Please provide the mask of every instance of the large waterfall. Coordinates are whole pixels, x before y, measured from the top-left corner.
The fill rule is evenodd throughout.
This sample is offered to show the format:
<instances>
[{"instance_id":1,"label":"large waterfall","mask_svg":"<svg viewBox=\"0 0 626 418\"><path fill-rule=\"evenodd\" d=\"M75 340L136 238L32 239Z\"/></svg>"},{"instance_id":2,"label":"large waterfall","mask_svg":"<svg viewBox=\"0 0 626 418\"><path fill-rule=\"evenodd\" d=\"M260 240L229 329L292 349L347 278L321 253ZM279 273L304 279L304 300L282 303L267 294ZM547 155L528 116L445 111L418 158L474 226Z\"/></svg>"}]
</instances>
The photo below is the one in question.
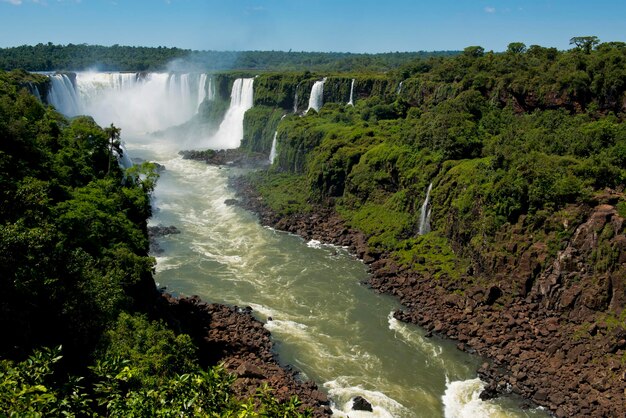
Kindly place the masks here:
<instances>
[{"instance_id":1,"label":"large waterfall","mask_svg":"<svg viewBox=\"0 0 626 418\"><path fill-rule=\"evenodd\" d=\"M309 100L309 104L306 112L312 108L318 111L322 107L323 103L323 92L324 84L327 78L323 78L321 81L317 81L313 84Z\"/></svg>"},{"instance_id":2,"label":"large waterfall","mask_svg":"<svg viewBox=\"0 0 626 418\"><path fill-rule=\"evenodd\" d=\"M430 224L430 220L432 212L432 208L430 206L429 202L433 184L431 182L428 187L425 199L421 208L420 213L419 236L428 233L431 229Z\"/></svg>"},{"instance_id":3,"label":"large waterfall","mask_svg":"<svg viewBox=\"0 0 626 418\"><path fill-rule=\"evenodd\" d=\"M206 86L206 74L154 73L115 73L77 72L74 83L67 74L50 75L51 86L47 101L68 117L86 113L93 117L102 127L113 123L125 131L137 133L155 131L186 122L196 113L198 104L212 93L212 85Z\"/></svg>"},{"instance_id":4,"label":"large waterfall","mask_svg":"<svg viewBox=\"0 0 626 418\"><path fill-rule=\"evenodd\" d=\"M253 106L253 84L254 78L241 78L234 81L231 93L231 99L229 107L224 118L219 127L217 133L206 141L201 145L214 149L233 149L239 147L243 138L243 121L245 112Z\"/></svg>"},{"instance_id":5,"label":"large waterfall","mask_svg":"<svg viewBox=\"0 0 626 418\"><path fill-rule=\"evenodd\" d=\"M68 116L75 116L81 112L81 106L76 87L68 75L64 74L56 74L50 76L51 85L48 97L48 102L54 106L60 112Z\"/></svg>"}]
</instances>

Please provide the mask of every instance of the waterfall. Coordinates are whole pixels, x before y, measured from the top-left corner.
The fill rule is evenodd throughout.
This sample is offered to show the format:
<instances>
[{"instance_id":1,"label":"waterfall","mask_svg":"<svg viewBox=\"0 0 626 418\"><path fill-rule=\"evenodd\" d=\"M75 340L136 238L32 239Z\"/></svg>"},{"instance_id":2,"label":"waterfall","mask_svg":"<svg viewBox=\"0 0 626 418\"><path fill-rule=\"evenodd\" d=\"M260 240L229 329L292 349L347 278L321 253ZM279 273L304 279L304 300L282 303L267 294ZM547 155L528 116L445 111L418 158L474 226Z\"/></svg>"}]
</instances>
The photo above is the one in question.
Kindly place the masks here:
<instances>
[{"instance_id":1,"label":"waterfall","mask_svg":"<svg viewBox=\"0 0 626 418\"><path fill-rule=\"evenodd\" d=\"M429 204L430 196L433 184L431 182L428 187L425 199L421 208L420 213L419 235L423 235L431 231L430 225L430 221L431 217L432 209Z\"/></svg>"},{"instance_id":2,"label":"waterfall","mask_svg":"<svg viewBox=\"0 0 626 418\"><path fill-rule=\"evenodd\" d=\"M205 74L201 74L200 77L198 93L198 99L197 104L198 106L204 101L207 96L207 75Z\"/></svg>"},{"instance_id":3,"label":"waterfall","mask_svg":"<svg viewBox=\"0 0 626 418\"><path fill-rule=\"evenodd\" d=\"M298 88L299 84L298 84L295 89L295 94L293 112L295 114L297 114L298 110Z\"/></svg>"},{"instance_id":4,"label":"waterfall","mask_svg":"<svg viewBox=\"0 0 626 418\"><path fill-rule=\"evenodd\" d=\"M123 128L124 132L142 133L156 131L187 122L197 111L200 99L211 99L214 91L211 80L201 74L139 73L119 73L77 72L74 84L67 75L58 74L49 76L51 81L51 87L47 103L55 105L60 112L68 116L73 116L80 113L90 115L102 126L107 126L111 123Z\"/></svg>"},{"instance_id":5,"label":"waterfall","mask_svg":"<svg viewBox=\"0 0 626 418\"><path fill-rule=\"evenodd\" d=\"M277 130L274 135L271 147L270 155L269 156L269 160L270 164L273 164L276 157L277 136Z\"/></svg>"},{"instance_id":6,"label":"waterfall","mask_svg":"<svg viewBox=\"0 0 626 418\"><path fill-rule=\"evenodd\" d=\"M134 165L132 161L129 156L125 146L123 142L120 144L120 148L122 152L121 156L116 152L118 163L122 168L127 169L133 166Z\"/></svg>"},{"instance_id":7,"label":"waterfall","mask_svg":"<svg viewBox=\"0 0 626 418\"><path fill-rule=\"evenodd\" d=\"M354 106L353 95L354 91L355 79L352 79L351 85L349 102L346 104L349 105Z\"/></svg>"},{"instance_id":8,"label":"waterfall","mask_svg":"<svg viewBox=\"0 0 626 418\"><path fill-rule=\"evenodd\" d=\"M220 125L218 130L214 137L209 141L209 146L214 149L229 149L238 148L243 138L243 121L245 112L253 106L253 84L254 78L248 78L244 79L240 78L234 82L231 92L231 100L230 105L223 120Z\"/></svg>"},{"instance_id":9,"label":"waterfall","mask_svg":"<svg viewBox=\"0 0 626 418\"><path fill-rule=\"evenodd\" d=\"M313 85L310 96L309 100L309 104L306 112L312 108L319 111L323 104L323 90L324 84L326 80L326 77L320 81L316 81Z\"/></svg>"},{"instance_id":10,"label":"waterfall","mask_svg":"<svg viewBox=\"0 0 626 418\"><path fill-rule=\"evenodd\" d=\"M401 81L398 86L397 91L398 96L401 92L403 85L403 81Z\"/></svg>"},{"instance_id":11,"label":"waterfall","mask_svg":"<svg viewBox=\"0 0 626 418\"><path fill-rule=\"evenodd\" d=\"M215 84L212 77L209 80L209 85L206 99L210 101L215 100L216 93L215 90Z\"/></svg>"},{"instance_id":12,"label":"waterfall","mask_svg":"<svg viewBox=\"0 0 626 418\"><path fill-rule=\"evenodd\" d=\"M50 76L51 85L48 97L48 102L56 108L60 112L68 116L76 116L81 112L81 108L78 93L75 85L70 78L65 74L55 74Z\"/></svg>"},{"instance_id":13,"label":"waterfall","mask_svg":"<svg viewBox=\"0 0 626 418\"><path fill-rule=\"evenodd\" d=\"M38 87L33 83L30 82L26 84L29 92L30 93L34 96L41 102L42 100Z\"/></svg>"}]
</instances>

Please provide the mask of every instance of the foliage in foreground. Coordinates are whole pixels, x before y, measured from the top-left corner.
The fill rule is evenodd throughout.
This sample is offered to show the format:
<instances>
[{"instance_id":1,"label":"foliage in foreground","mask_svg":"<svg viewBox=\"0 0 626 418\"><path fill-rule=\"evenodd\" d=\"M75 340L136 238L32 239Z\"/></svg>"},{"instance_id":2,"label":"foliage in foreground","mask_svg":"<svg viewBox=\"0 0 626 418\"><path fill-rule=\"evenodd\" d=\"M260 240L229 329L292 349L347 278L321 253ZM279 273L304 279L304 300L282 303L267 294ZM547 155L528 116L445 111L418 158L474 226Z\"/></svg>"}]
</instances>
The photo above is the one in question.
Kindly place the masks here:
<instances>
[{"instance_id":1,"label":"foliage in foreground","mask_svg":"<svg viewBox=\"0 0 626 418\"><path fill-rule=\"evenodd\" d=\"M164 323L147 319L157 293L151 273L155 261L149 256L146 221L151 212L149 195L157 178L153 165L147 164L122 171L118 163L120 131L113 126L103 129L90 118L82 116L67 120L52 108L43 105L23 88L26 83L42 81L37 77L20 72L0 73L0 272L0 327L4 335L0 341L0 415L21 417L74 416L174 417L185 416L213 417L308 416L299 412L300 403L296 398L280 404L266 387L251 399L235 399L231 386L235 378L218 366L204 370L199 365L194 344L188 335L175 333Z\"/></svg>"},{"instance_id":2,"label":"foliage in foreground","mask_svg":"<svg viewBox=\"0 0 626 418\"><path fill-rule=\"evenodd\" d=\"M48 416L108 416L141 417L305 417L310 416L308 412L299 412L300 403L295 397L284 403L278 403L267 386L260 388L255 396L242 401L233 396L231 386L235 379L220 366L216 366L206 371L199 370L182 374L173 374L154 386L136 386L131 383L138 371L130 360L124 360L120 357L113 357L98 361L87 378L71 376L63 379L55 369L62 357L58 348L37 350L25 361L17 363L5 360L0 361L0 410L11 416L43 417Z\"/></svg>"}]
</instances>

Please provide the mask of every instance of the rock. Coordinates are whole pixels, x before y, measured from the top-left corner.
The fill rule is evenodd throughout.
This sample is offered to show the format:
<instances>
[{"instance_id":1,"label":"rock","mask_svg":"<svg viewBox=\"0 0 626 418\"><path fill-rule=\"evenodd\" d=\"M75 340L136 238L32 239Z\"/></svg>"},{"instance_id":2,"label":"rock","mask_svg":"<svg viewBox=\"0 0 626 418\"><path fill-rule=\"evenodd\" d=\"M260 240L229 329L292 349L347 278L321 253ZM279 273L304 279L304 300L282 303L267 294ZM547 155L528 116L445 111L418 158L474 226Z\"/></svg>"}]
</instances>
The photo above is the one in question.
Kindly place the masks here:
<instances>
[{"instance_id":1,"label":"rock","mask_svg":"<svg viewBox=\"0 0 626 418\"><path fill-rule=\"evenodd\" d=\"M495 384L491 383L492 384L487 385L483 391L481 392L479 396L481 400L485 401L487 400L496 398L498 395L497 389Z\"/></svg>"},{"instance_id":2,"label":"rock","mask_svg":"<svg viewBox=\"0 0 626 418\"><path fill-rule=\"evenodd\" d=\"M371 403L364 398L360 396L357 396L353 399L352 410L359 411L365 411L372 412L373 410Z\"/></svg>"},{"instance_id":3,"label":"rock","mask_svg":"<svg viewBox=\"0 0 626 418\"><path fill-rule=\"evenodd\" d=\"M180 234L180 230L174 226L170 225L171 226L165 226L160 224L160 225L148 227L148 233L150 238L156 237L160 237L173 234Z\"/></svg>"},{"instance_id":4,"label":"rock","mask_svg":"<svg viewBox=\"0 0 626 418\"><path fill-rule=\"evenodd\" d=\"M245 362L240 365L236 370L237 375L241 377L246 377L264 379L266 377L259 367L249 362Z\"/></svg>"}]
</instances>

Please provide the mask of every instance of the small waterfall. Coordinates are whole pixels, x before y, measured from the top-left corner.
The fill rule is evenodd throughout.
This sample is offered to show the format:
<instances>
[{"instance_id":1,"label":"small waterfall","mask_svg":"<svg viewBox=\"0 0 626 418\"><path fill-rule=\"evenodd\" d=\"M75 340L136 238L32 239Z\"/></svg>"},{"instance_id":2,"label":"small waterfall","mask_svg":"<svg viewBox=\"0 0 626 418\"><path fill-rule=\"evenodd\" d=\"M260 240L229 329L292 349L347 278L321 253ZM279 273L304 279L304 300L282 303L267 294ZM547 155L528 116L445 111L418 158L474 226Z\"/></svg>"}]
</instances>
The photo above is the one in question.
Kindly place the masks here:
<instances>
[{"instance_id":1,"label":"small waterfall","mask_svg":"<svg viewBox=\"0 0 626 418\"><path fill-rule=\"evenodd\" d=\"M295 92L294 104L293 111L294 114L297 114L298 110L298 88L300 84L299 83L296 87Z\"/></svg>"},{"instance_id":2,"label":"small waterfall","mask_svg":"<svg viewBox=\"0 0 626 418\"><path fill-rule=\"evenodd\" d=\"M77 90L75 85L69 77L65 74L55 74L50 76L51 85L48 97L48 102L56 108L60 112L68 116L77 116L81 111L81 106Z\"/></svg>"},{"instance_id":3,"label":"small waterfall","mask_svg":"<svg viewBox=\"0 0 626 418\"><path fill-rule=\"evenodd\" d=\"M243 121L245 112L253 106L253 84L254 78L241 78L234 81L231 93L231 102L223 121L222 121L216 134L210 141L210 146L216 149L229 149L238 148L243 138Z\"/></svg>"},{"instance_id":4,"label":"small waterfall","mask_svg":"<svg viewBox=\"0 0 626 418\"><path fill-rule=\"evenodd\" d=\"M354 92L355 79L352 79L351 85L349 102L346 104L349 105L354 106L353 94Z\"/></svg>"},{"instance_id":5,"label":"small waterfall","mask_svg":"<svg viewBox=\"0 0 626 418\"><path fill-rule=\"evenodd\" d=\"M420 219L419 230L418 234L423 235L431 231L430 222L431 217L432 209L429 204L430 196L433 184L431 182L428 187L425 199L420 211Z\"/></svg>"},{"instance_id":6,"label":"small waterfall","mask_svg":"<svg viewBox=\"0 0 626 418\"><path fill-rule=\"evenodd\" d=\"M132 161L129 156L125 146L124 143L121 143L120 146L122 153L121 155L117 154L117 157L118 163L122 168L127 169L133 166L134 165Z\"/></svg>"},{"instance_id":7,"label":"small waterfall","mask_svg":"<svg viewBox=\"0 0 626 418\"><path fill-rule=\"evenodd\" d=\"M403 81L401 81L398 86L397 91L398 96L401 93L403 85Z\"/></svg>"},{"instance_id":8,"label":"small waterfall","mask_svg":"<svg viewBox=\"0 0 626 418\"><path fill-rule=\"evenodd\" d=\"M27 88L30 94L31 94L34 96L41 102L42 100L38 87L33 83L29 82L28 84L27 82Z\"/></svg>"},{"instance_id":9,"label":"small waterfall","mask_svg":"<svg viewBox=\"0 0 626 418\"><path fill-rule=\"evenodd\" d=\"M319 111L323 104L323 92L324 84L327 78L325 77L320 81L316 81L313 85L310 96L309 100L309 104L306 112L312 108Z\"/></svg>"},{"instance_id":10,"label":"small waterfall","mask_svg":"<svg viewBox=\"0 0 626 418\"><path fill-rule=\"evenodd\" d=\"M199 106L207 97L207 75L205 74L201 74L200 77L198 92L198 98L197 105ZM209 86L210 88L210 83Z\"/></svg>"},{"instance_id":11,"label":"small waterfall","mask_svg":"<svg viewBox=\"0 0 626 418\"><path fill-rule=\"evenodd\" d=\"M271 147L270 155L269 156L269 160L270 164L273 164L276 157L277 136L277 130L274 135Z\"/></svg>"},{"instance_id":12,"label":"small waterfall","mask_svg":"<svg viewBox=\"0 0 626 418\"><path fill-rule=\"evenodd\" d=\"M213 81L213 80L212 76L208 81L208 86L206 100L212 101L215 100L215 94L216 96L215 89L215 85Z\"/></svg>"}]
</instances>

